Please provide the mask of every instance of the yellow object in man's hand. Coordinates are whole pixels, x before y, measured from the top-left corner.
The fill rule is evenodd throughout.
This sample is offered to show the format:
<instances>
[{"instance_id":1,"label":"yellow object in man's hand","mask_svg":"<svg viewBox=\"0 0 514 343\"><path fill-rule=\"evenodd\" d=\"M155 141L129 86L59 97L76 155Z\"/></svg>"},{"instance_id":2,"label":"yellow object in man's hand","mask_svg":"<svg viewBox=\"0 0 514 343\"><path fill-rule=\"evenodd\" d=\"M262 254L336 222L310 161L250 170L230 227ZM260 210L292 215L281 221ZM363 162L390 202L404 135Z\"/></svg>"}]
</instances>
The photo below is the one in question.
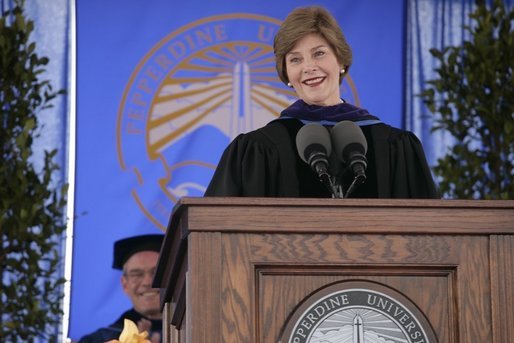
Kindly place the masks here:
<instances>
[{"instance_id":1,"label":"yellow object in man's hand","mask_svg":"<svg viewBox=\"0 0 514 343\"><path fill-rule=\"evenodd\" d=\"M138 329L135 323L128 319L124 319L124 327L122 332L120 336L119 335L119 340L112 340L105 343L152 343L147 339L148 333L145 331L139 333Z\"/></svg>"}]
</instances>

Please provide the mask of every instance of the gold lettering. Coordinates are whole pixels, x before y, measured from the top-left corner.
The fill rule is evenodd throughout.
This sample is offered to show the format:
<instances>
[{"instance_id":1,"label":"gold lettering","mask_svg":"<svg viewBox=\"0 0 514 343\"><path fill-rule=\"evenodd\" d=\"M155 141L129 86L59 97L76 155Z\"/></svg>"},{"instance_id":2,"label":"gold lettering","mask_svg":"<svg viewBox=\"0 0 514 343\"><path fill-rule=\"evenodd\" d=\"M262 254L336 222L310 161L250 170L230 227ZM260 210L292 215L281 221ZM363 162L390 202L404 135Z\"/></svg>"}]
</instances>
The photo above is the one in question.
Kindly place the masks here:
<instances>
[{"instance_id":1,"label":"gold lettering","mask_svg":"<svg viewBox=\"0 0 514 343\"><path fill-rule=\"evenodd\" d=\"M159 54L155 59L156 62L159 67L164 70L167 70L173 63L167 56L163 54Z\"/></svg>"},{"instance_id":2,"label":"gold lettering","mask_svg":"<svg viewBox=\"0 0 514 343\"><path fill-rule=\"evenodd\" d=\"M178 59L182 57L186 54L186 47L183 43L179 41L172 44L167 48L169 52L173 55L175 59Z\"/></svg>"},{"instance_id":3,"label":"gold lettering","mask_svg":"<svg viewBox=\"0 0 514 343\"><path fill-rule=\"evenodd\" d=\"M147 105L146 101L143 100L142 97L141 93L135 93L132 95L131 102L134 104L144 107L148 106Z\"/></svg>"},{"instance_id":4,"label":"gold lettering","mask_svg":"<svg viewBox=\"0 0 514 343\"><path fill-rule=\"evenodd\" d=\"M149 67L145 70L144 74L152 79L152 80L157 82L162 75L162 73L157 71L153 68L152 67Z\"/></svg>"},{"instance_id":5,"label":"gold lettering","mask_svg":"<svg viewBox=\"0 0 514 343\"><path fill-rule=\"evenodd\" d=\"M257 38L261 41L266 42L270 42L273 40L274 34L275 29L271 27L266 27L265 25L261 24L259 26Z\"/></svg>"},{"instance_id":6,"label":"gold lettering","mask_svg":"<svg viewBox=\"0 0 514 343\"><path fill-rule=\"evenodd\" d=\"M189 43L189 47L192 49L195 49L196 47L190 35L186 35L185 38L188 43Z\"/></svg>"},{"instance_id":7,"label":"gold lettering","mask_svg":"<svg viewBox=\"0 0 514 343\"><path fill-rule=\"evenodd\" d=\"M226 27L225 25L219 24L214 26L214 30L215 36L217 41L227 40Z\"/></svg>"},{"instance_id":8,"label":"gold lettering","mask_svg":"<svg viewBox=\"0 0 514 343\"><path fill-rule=\"evenodd\" d=\"M140 79L137 85L137 89L138 89L147 93L150 94L152 93L152 89L148 86L148 80L145 78L141 78L143 79Z\"/></svg>"},{"instance_id":9,"label":"gold lettering","mask_svg":"<svg viewBox=\"0 0 514 343\"><path fill-rule=\"evenodd\" d=\"M140 112L136 112L131 109L129 113L127 115L128 118L136 120L144 120L144 117L142 113Z\"/></svg>"},{"instance_id":10,"label":"gold lettering","mask_svg":"<svg viewBox=\"0 0 514 343\"><path fill-rule=\"evenodd\" d=\"M144 131L136 127L134 123L130 122L128 122L127 125L127 133L130 134L142 134Z\"/></svg>"},{"instance_id":11,"label":"gold lettering","mask_svg":"<svg viewBox=\"0 0 514 343\"><path fill-rule=\"evenodd\" d=\"M199 45L203 45L201 44L205 42L210 43L214 42L213 41L213 39L208 28L206 28L205 31L206 32L202 31L199 30L195 32L197 39Z\"/></svg>"}]
</instances>

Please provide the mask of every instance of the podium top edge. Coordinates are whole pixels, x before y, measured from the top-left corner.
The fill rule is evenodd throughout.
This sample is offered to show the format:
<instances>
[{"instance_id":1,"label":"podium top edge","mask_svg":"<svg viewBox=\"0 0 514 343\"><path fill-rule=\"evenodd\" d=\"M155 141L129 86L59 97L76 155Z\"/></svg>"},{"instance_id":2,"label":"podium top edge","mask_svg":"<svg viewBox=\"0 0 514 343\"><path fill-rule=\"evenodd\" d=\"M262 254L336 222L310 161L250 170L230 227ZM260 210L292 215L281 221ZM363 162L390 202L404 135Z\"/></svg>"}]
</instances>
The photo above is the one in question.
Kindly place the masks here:
<instances>
[{"instance_id":1,"label":"podium top edge","mask_svg":"<svg viewBox=\"0 0 514 343\"><path fill-rule=\"evenodd\" d=\"M419 208L479 208L514 209L514 200L460 200L438 199L329 199L307 198L273 198L269 197L265 198L253 197L183 197L177 203L175 207L204 206L243 206L300 207L396 207Z\"/></svg>"}]
</instances>

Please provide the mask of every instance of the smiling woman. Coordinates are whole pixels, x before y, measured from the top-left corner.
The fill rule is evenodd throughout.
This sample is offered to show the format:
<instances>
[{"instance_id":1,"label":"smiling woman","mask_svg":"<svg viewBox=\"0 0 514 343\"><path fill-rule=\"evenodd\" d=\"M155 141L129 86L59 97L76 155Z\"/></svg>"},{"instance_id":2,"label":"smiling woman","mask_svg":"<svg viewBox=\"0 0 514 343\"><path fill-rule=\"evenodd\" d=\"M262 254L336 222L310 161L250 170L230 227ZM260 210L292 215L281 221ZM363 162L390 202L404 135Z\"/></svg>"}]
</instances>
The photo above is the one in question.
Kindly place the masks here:
<instances>
[{"instance_id":1,"label":"smiling woman","mask_svg":"<svg viewBox=\"0 0 514 343\"><path fill-rule=\"evenodd\" d=\"M389 126L366 110L348 103L340 96L340 85L352 63L352 54L341 29L330 13L322 7L312 6L293 10L282 23L274 39L274 50L277 72L283 82L294 89L299 99L281 112L280 117L261 128L236 137L224 152L205 195L210 196L297 197L340 197L375 198L437 198L435 186L420 142L413 133ZM304 126L313 123L326 128L315 132L327 135L326 144L321 147L316 137L308 149L319 149L304 156L296 144L297 135ZM347 160L344 156L357 156L354 151L346 152L346 146L340 146L342 141L353 149L354 143L351 139L358 136L365 147L358 153L359 175L357 175L354 160ZM343 131L332 129L337 123L353 121L352 132L345 132L343 137L334 137Z\"/></svg>"},{"instance_id":2,"label":"smiling woman","mask_svg":"<svg viewBox=\"0 0 514 343\"><path fill-rule=\"evenodd\" d=\"M310 105L329 106L341 103L340 88L341 75L346 70L337 59L334 51L328 42L320 34L312 33L300 38L291 51L285 56L288 84L293 87L300 98Z\"/></svg>"}]
</instances>

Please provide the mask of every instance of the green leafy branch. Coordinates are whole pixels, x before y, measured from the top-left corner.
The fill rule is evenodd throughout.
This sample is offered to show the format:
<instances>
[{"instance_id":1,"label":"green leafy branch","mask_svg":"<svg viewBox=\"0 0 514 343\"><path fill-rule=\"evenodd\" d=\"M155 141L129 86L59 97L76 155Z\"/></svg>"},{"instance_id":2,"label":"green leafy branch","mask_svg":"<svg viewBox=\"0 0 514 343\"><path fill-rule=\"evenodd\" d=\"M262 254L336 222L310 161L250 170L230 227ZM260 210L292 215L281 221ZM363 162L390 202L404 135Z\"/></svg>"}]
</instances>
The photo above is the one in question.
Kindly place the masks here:
<instances>
[{"instance_id":1,"label":"green leafy branch","mask_svg":"<svg viewBox=\"0 0 514 343\"><path fill-rule=\"evenodd\" d=\"M514 10L508 11L501 0L495 0L489 9L482 1L470 16L476 25L464 27L471 35L470 41L464 41L462 46L447 47L442 50L430 49L431 54L437 59L439 66L436 70L438 78L427 82L428 86L421 94L424 102L435 117L434 131L443 130L451 134L455 139L455 144L449 150L445 156L439 159L433 171L440 179L440 189L446 197L466 199L514 199L514 81L513 77L514 63L514 32L511 25L514 19Z\"/></svg>"}]
</instances>

